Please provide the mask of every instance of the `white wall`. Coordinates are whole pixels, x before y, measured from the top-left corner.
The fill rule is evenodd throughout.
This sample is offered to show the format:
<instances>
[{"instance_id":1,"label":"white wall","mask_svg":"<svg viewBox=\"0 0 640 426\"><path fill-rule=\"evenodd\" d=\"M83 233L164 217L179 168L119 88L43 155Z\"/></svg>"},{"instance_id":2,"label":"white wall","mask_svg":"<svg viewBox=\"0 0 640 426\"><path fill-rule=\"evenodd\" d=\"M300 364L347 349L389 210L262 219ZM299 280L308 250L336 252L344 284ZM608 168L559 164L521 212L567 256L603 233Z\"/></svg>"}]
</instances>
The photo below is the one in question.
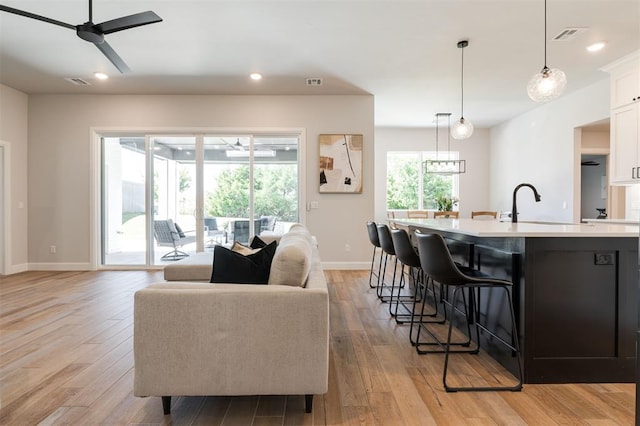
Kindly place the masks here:
<instances>
[{"instance_id":1,"label":"white wall","mask_svg":"<svg viewBox=\"0 0 640 426\"><path fill-rule=\"evenodd\" d=\"M90 263L90 222L90 128L166 128L213 127L248 128L306 128L306 201L318 201L319 208L307 212L307 225L318 240L322 259L326 267L368 267L370 246L364 224L373 216L374 100L372 96L186 96L34 95L29 98L29 260L35 267L60 265L82 269ZM354 195L334 194L318 194L318 135L322 133L358 133L364 135L363 193ZM57 247L57 254L50 254L48 248L54 243ZM345 252L346 243L352 249Z\"/></svg>"},{"instance_id":2,"label":"white wall","mask_svg":"<svg viewBox=\"0 0 640 426\"><path fill-rule=\"evenodd\" d=\"M468 140L457 140L451 139L451 151L460 151L460 158L466 161L466 173L459 175L460 217L470 217L471 210L497 210L497 205L492 205L489 201L489 130L477 128ZM435 128L386 128L382 127L375 130L376 147L375 170L375 185L376 189L375 208L375 221L386 221L386 171L387 152L392 151L435 151ZM443 150L443 143L439 140L439 150ZM447 150L447 141L444 142L444 149Z\"/></svg>"},{"instance_id":3,"label":"white wall","mask_svg":"<svg viewBox=\"0 0 640 426\"><path fill-rule=\"evenodd\" d=\"M28 187L27 183L28 143L28 96L7 86L0 84L0 139L5 147L5 155L10 154L10 185L9 194L5 194L8 210L4 213L9 216L9 229L4 230L9 236L9 250L5 255L8 261L5 267L5 274L21 272L28 269L28 226L27 214L28 206L27 201Z\"/></svg>"},{"instance_id":4,"label":"white wall","mask_svg":"<svg viewBox=\"0 0 640 426\"><path fill-rule=\"evenodd\" d=\"M580 90L543 105L491 129L490 160L490 181L491 185L490 204L502 210L511 210L513 188L524 181L533 184L541 195L542 199L540 203L536 203L529 188L523 188L518 192L517 203L521 220L573 221L574 214L575 168L581 165L575 161L581 157L575 155L574 138L574 128L605 119L609 117L609 81L608 76L599 82Z\"/></svg>"}]
</instances>

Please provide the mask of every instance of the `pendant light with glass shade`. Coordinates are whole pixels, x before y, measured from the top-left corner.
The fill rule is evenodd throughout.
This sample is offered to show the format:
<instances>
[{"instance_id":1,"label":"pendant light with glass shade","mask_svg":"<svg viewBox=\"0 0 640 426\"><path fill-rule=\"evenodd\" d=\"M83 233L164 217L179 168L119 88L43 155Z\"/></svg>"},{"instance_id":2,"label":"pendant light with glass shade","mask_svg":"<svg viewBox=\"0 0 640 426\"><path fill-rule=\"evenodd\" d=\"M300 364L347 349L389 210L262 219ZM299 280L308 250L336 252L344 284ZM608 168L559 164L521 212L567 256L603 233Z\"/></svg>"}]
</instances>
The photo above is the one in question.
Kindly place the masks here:
<instances>
[{"instance_id":1,"label":"pendant light with glass shade","mask_svg":"<svg viewBox=\"0 0 640 426\"><path fill-rule=\"evenodd\" d=\"M462 40L457 43L457 47L461 49L462 58L461 67L461 116L459 120L454 124L451 130L451 136L455 139L460 140L469 138L472 134L474 129L473 124L464 118L464 48L468 46L468 40Z\"/></svg>"},{"instance_id":2,"label":"pendant light with glass shade","mask_svg":"<svg viewBox=\"0 0 640 426\"><path fill-rule=\"evenodd\" d=\"M527 88L528 95L534 102L546 102L554 99L560 96L563 92L566 86L567 80L564 72L555 68L550 69L547 65L547 0L544 0L544 66L541 71L533 76L528 83Z\"/></svg>"}]
</instances>

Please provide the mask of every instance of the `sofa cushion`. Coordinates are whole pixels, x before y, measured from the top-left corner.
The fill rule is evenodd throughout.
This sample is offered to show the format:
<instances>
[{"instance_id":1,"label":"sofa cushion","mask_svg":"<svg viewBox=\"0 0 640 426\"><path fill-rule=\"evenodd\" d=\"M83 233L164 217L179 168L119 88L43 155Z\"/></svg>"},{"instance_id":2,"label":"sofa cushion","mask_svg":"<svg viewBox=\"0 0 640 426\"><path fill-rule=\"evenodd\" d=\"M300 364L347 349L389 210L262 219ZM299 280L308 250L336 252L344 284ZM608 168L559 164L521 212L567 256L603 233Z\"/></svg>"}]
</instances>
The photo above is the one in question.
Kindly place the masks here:
<instances>
[{"instance_id":1,"label":"sofa cushion","mask_svg":"<svg viewBox=\"0 0 640 426\"><path fill-rule=\"evenodd\" d=\"M173 263L169 264L164 267L164 279L167 281L198 281L209 282L212 274L213 256L213 252L204 252L196 253L186 258Z\"/></svg>"},{"instance_id":2,"label":"sofa cushion","mask_svg":"<svg viewBox=\"0 0 640 426\"><path fill-rule=\"evenodd\" d=\"M215 246L214 250L213 269L210 282L215 283L268 284L272 262L276 248L276 243L274 242L256 252L245 256L219 245Z\"/></svg>"},{"instance_id":3,"label":"sofa cushion","mask_svg":"<svg viewBox=\"0 0 640 426\"><path fill-rule=\"evenodd\" d=\"M308 235L303 232L289 232L282 237L278 245L273 259L268 283L271 285L305 286L311 265L312 255L312 247Z\"/></svg>"}]
</instances>

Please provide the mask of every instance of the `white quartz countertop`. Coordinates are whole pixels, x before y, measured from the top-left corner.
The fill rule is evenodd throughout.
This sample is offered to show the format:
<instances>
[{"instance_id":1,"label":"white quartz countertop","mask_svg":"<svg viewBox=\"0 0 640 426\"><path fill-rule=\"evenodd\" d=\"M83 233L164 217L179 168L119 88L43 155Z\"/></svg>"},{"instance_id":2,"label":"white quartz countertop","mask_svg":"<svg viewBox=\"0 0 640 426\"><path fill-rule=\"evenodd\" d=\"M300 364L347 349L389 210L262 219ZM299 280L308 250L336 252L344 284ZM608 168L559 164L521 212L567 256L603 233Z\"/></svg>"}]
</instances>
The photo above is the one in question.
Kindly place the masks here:
<instances>
[{"instance_id":1,"label":"white quartz countertop","mask_svg":"<svg viewBox=\"0 0 640 426\"><path fill-rule=\"evenodd\" d=\"M453 232L478 237L630 237L639 238L639 227L635 225L629 225L613 223L600 223L596 225L591 223L570 224L547 222L532 222L522 221L517 223L503 222L496 220L460 219L406 219L402 218L391 220L399 225L423 227L441 231Z\"/></svg>"},{"instance_id":2,"label":"white quartz countertop","mask_svg":"<svg viewBox=\"0 0 640 426\"><path fill-rule=\"evenodd\" d=\"M608 219L582 219L583 222L594 224L617 224L636 225L640 225L640 221L636 219L637 220L629 219L610 219L606 218Z\"/></svg>"}]
</instances>

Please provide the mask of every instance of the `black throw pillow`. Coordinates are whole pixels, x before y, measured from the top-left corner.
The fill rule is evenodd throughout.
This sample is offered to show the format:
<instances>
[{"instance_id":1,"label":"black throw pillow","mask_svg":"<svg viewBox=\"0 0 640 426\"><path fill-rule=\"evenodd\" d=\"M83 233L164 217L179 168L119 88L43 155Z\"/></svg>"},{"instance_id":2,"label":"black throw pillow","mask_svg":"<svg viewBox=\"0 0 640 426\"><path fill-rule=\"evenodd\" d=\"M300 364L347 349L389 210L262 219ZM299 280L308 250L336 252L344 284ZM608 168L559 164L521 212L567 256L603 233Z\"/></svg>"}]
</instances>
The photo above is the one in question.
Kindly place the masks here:
<instances>
[{"instance_id":1,"label":"black throw pillow","mask_svg":"<svg viewBox=\"0 0 640 426\"><path fill-rule=\"evenodd\" d=\"M184 238L185 236L185 234L181 228L177 223L174 223L175 228L180 238Z\"/></svg>"},{"instance_id":2,"label":"black throw pillow","mask_svg":"<svg viewBox=\"0 0 640 426\"><path fill-rule=\"evenodd\" d=\"M257 236L254 236L250 244L250 248L254 249L259 248L264 248L268 244L265 242Z\"/></svg>"},{"instance_id":3,"label":"black throw pillow","mask_svg":"<svg viewBox=\"0 0 640 426\"><path fill-rule=\"evenodd\" d=\"M274 241L257 252L246 256L219 245L214 246L214 253L213 270L210 282L215 283L261 284L267 284L269 277L271 265L276 248L276 243Z\"/></svg>"}]
</instances>

